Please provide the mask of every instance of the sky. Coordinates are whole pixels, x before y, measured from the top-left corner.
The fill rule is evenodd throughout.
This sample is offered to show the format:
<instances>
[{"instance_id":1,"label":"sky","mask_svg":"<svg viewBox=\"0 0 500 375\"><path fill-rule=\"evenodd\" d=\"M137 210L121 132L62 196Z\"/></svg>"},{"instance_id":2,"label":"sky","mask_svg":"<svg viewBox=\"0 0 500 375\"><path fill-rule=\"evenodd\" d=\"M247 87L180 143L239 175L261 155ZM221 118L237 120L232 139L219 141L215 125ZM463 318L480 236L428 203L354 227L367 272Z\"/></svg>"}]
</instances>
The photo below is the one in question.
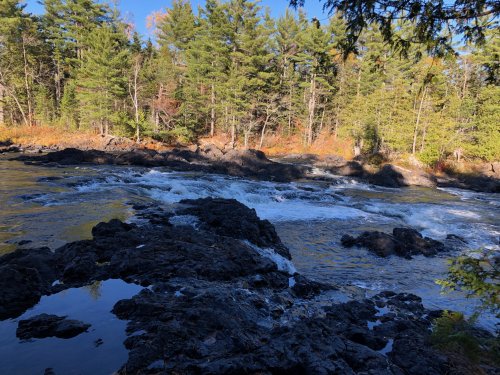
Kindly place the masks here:
<instances>
[{"instance_id":1,"label":"sky","mask_svg":"<svg viewBox=\"0 0 500 375\"><path fill-rule=\"evenodd\" d=\"M125 19L133 22L136 26L138 32L145 37L151 36L146 27L146 17L154 11L171 7L172 0L119 0L118 5ZM289 5L289 0L261 0L261 5L270 8L273 17L277 17L281 16ZM319 0L306 0L305 10L310 18L316 17L321 20L327 18L327 15L323 13L321 4ZM40 0L24 0L27 5L26 11L36 14L43 14L43 7L40 3ZM191 4L195 10L204 4L204 0L191 0ZM107 1L112 4L115 1Z\"/></svg>"}]
</instances>

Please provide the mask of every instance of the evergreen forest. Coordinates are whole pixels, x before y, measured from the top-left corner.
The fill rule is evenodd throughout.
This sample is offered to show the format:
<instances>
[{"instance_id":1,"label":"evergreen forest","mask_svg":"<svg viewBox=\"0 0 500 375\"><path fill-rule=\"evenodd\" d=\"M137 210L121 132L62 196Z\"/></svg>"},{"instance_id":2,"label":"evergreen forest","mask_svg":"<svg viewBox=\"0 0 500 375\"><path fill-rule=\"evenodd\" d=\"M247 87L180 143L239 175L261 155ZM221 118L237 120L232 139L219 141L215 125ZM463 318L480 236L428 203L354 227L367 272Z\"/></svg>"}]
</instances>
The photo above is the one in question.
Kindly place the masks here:
<instances>
[{"instance_id":1,"label":"evergreen forest","mask_svg":"<svg viewBox=\"0 0 500 375\"><path fill-rule=\"evenodd\" d=\"M488 161L500 159L500 37L496 18L486 28L483 43L464 42L459 35L452 36L453 49L436 54L418 42L402 49L385 42L383 29L376 23L367 25L357 39L353 48L346 49L347 31L343 14L333 14L323 20L313 19L299 9L290 8L278 19L256 1L238 0L207 0L204 6L195 10L187 0L173 0L172 6L149 16L152 38L142 36L112 5L92 0L43 0L45 11L42 15L30 15L21 0L1 0L0 5L0 126L55 127L69 132L82 131L130 137L138 140L147 137L166 142L193 142L202 137L224 136L239 147L260 148L288 137L296 137L306 147L328 136L350 145L356 153L398 155L413 155L424 163L431 165L450 157ZM411 22L394 20L390 26L392 34L403 38L417 32Z\"/></svg>"}]
</instances>

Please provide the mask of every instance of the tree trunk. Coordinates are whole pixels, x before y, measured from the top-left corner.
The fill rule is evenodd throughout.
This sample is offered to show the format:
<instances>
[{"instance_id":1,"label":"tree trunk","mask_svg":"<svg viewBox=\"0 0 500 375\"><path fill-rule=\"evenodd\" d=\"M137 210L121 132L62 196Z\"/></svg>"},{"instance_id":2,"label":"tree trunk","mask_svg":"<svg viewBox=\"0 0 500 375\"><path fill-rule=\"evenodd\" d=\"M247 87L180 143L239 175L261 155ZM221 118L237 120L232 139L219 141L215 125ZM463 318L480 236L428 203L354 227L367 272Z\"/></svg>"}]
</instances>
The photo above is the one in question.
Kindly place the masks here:
<instances>
[{"instance_id":1,"label":"tree trunk","mask_svg":"<svg viewBox=\"0 0 500 375\"><path fill-rule=\"evenodd\" d=\"M462 100L465 96L467 91L468 75L468 66L467 61L465 61L464 68L464 75L463 80L464 80L462 88L461 98Z\"/></svg>"},{"instance_id":2,"label":"tree trunk","mask_svg":"<svg viewBox=\"0 0 500 375\"><path fill-rule=\"evenodd\" d=\"M345 66L345 62L343 61L341 65L341 69L339 75L339 79L340 81L338 94L337 92L338 99L335 106L335 112L334 133L334 138L336 141L338 134L338 130L340 122L339 120L340 114L340 103L339 101L342 97L343 93Z\"/></svg>"},{"instance_id":3,"label":"tree trunk","mask_svg":"<svg viewBox=\"0 0 500 375\"><path fill-rule=\"evenodd\" d=\"M247 149L248 149L248 143L251 130L249 129L244 132L244 148Z\"/></svg>"},{"instance_id":4,"label":"tree trunk","mask_svg":"<svg viewBox=\"0 0 500 375\"><path fill-rule=\"evenodd\" d=\"M3 85L0 84L0 125L4 125L5 121L4 108L4 90L5 92Z\"/></svg>"},{"instance_id":5,"label":"tree trunk","mask_svg":"<svg viewBox=\"0 0 500 375\"><path fill-rule=\"evenodd\" d=\"M27 118L28 126L32 126L33 124L33 110L32 105L31 88L29 83L28 74L28 66L27 55L25 45L25 38L23 34L22 41L23 56L24 64L24 80L27 100L28 114Z\"/></svg>"},{"instance_id":6,"label":"tree trunk","mask_svg":"<svg viewBox=\"0 0 500 375\"><path fill-rule=\"evenodd\" d=\"M420 123L422 110L427 90L427 86L424 86L424 88L420 102L419 108L418 110L416 122L414 130L413 140L412 149L412 154L415 155L416 151L416 146L418 133L419 123Z\"/></svg>"},{"instance_id":7,"label":"tree trunk","mask_svg":"<svg viewBox=\"0 0 500 375\"><path fill-rule=\"evenodd\" d=\"M235 146L236 128L236 121L235 116L233 113L231 128L231 143L233 149Z\"/></svg>"},{"instance_id":8,"label":"tree trunk","mask_svg":"<svg viewBox=\"0 0 500 375\"><path fill-rule=\"evenodd\" d=\"M262 128L260 140L259 147L260 150L263 146L265 134L266 129L270 116L268 113L266 116L266 118Z\"/></svg>"},{"instance_id":9,"label":"tree trunk","mask_svg":"<svg viewBox=\"0 0 500 375\"><path fill-rule=\"evenodd\" d=\"M140 142L140 116L139 111L138 92L139 88L138 85L140 69L141 65L139 57L137 57L134 65L133 76L133 81L131 86L129 83L129 93L131 97L134 109L134 113L136 129L136 142Z\"/></svg>"},{"instance_id":10,"label":"tree trunk","mask_svg":"<svg viewBox=\"0 0 500 375\"><path fill-rule=\"evenodd\" d=\"M56 93L56 104L57 108L59 108L61 103L62 94L61 81L61 77L60 66L59 62L57 62L56 71L54 75L54 81Z\"/></svg>"},{"instance_id":11,"label":"tree trunk","mask_svg":"<svg viewBox=\"0 0 500 375\"><path fill-rule=\"evenodd\" d=\"M421 143L420 152L423 152L425 144L426 133L428 124L427 120L424 124L422 134L422 138Z\"/></svg>"},{"instance_id":12,"label":"tree trunk","mask_svg":"<svg viewBox=\"0 0 500 375\"><path fill-rule=\"evenodd\" d=\"M211 107L210 126L210 136L213 137L214 137L215 131L215 85L216 84L212 83L211 88Z\"/></svg>"},{"instance_id":13,"label":"tree trunk","mask_svg":"<svg viewBox=\"0 0 500 375\"><path fill-rule=\"evenodd\" d=\"M10 90L7 87L3 86L4 91L9 95L10 95L15 102L20 112L24 122L26 126L29 126L29 122L27 117L26 116L25 111L24 111L20 102L16 95ZM11 118L11 122L14 123L13 111L10 111Z\"/></svg>"},{"instance_id":14,"label":"tree trunk","mask_svg":"<svg viewBox=\"0 0 500 375\"><path fill-rule=\"evenodd\" d=\"M311 78L311 83L309 104L308 106L309 116L307 134L307 143L309 146L312 144L313 138L313 130L314 120L316 105L316 83L315 79L316 77L314 73Z\"/></svg>"},{"instance_id":15,"label":"tree trunk","mask_svg":"<svg viewBox=\"0 0 500 375\"><path fill-rule=\"evenodd\" d=\"M328 99L326 99L323 107L321 119L319 129L319 133L321 133L323 127L325 114L326 106L327 101L328 103Z\"/></svg>"},{"instance_id":16,"label":"tree trunk","mask_svg":"<svg viewBox=\"0 0 500 375\"><path fill-rule=\"evenodd\" d=\"M289 100L288 117L288 134L290 135L292 131L292 109L293 91L293 83L291 83L290 86Z\"/></svg>"}]
</instances>

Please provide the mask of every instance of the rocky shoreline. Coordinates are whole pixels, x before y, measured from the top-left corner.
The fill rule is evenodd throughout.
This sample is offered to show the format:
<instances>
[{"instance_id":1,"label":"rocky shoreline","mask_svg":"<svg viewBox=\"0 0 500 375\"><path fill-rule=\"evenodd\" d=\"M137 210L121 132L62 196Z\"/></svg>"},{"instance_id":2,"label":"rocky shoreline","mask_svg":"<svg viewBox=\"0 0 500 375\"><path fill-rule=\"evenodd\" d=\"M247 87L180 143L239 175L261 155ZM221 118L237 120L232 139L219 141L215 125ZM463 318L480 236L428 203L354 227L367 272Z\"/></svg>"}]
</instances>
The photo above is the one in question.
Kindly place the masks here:
<instances>
[{"instance_id":1,"label":"rocky shoreline","mask_svg":"<svg viewBox=\"0 0 500 375\"><path fill-rule=\"evenodd\" d=\"M130 148L124 151L122 147L109 147L105 150L84 150L69 148L61 150L37 147L24 148L20 145L4 143L0 145L0 153L22 152L22 155L14 159L37 165L76 165L86 163L91 164L126 165L150 167L163 167L178 171L194 171L281 182L287 182L303 179L328 179L327 174L350 177L374 185L395 188L411 186L436 187L448 187L473 190L479 192L500 193L500 166L496 163L492 164L487 175L472 175L436 176L419 169L411 169L391 164L376 167L353 160L349 161L337 156L328 156L320 159L315 155L286 155L275 161L269 160L263 152L256 150L222 149L210 144L185 148L177 148L161 152L149 149L140 149ZM323 175L315 173L319 170L323 171Z\"/></svg>"},{"instance_id":2,"label":"rocky shoreline","mask_svg":"<svg viewBox=\"0 0 500 375\"><path fill-rule=\"evenodd\" d=\"M443 312L426 310L416 295L383 292L369 299L339 303L318 303L318 297L335 290L335 286L318 283L301 276L294 269L290 254L277 235L272 224L257 217L256 212L234 200L207 198L181 201L170 213L154 206L135 206L141 224L128 224L115 219L95 226L92 231L93 238L66 244L53 252L47 248L18 250L0 258L0 319L15 318L37 303L42 296L104 280L117 279L141 285L144 289L132 298L118 301L112 311L117 317L128 321L125 345L129 352L128 361L119 369L120 374L448 374L467 374L467 369L457 369L450 358L430 346L430 330L433 320ZM86 322L68 321L63 317L43 315L19 323L19 337L73 336L88 329Z\"/></svg>"}]
</instances>

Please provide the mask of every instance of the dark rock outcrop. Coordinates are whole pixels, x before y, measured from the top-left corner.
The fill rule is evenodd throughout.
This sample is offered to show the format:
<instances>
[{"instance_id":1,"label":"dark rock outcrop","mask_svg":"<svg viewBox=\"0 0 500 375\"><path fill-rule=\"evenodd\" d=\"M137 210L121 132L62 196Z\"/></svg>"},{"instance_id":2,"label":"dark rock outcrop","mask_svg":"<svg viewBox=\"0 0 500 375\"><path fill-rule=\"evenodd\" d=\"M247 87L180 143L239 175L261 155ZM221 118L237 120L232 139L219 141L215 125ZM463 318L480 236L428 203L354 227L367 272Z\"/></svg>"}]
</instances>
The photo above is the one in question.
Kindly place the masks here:
<instances>
[{"instance_id":1,"label":"dark rock outcrop","mask_svg":"<svg viewBox=\"0 0 500 375\"><path fill-rule=\"evenodd\" d=\"M479 192L494 193L500 193L500 178L492 176L486 176L474 174L457 174L450 176L442 176L437 179L437 186L442 187L466 189L475 191Z\"/></svg>"},{"instance_id":2,"label":"dark rock outcrop","mask_svg":"<svg viewBox=\"0 0 500 375\"><path fill-rule=\"evenodd\" d=\"M449 370L446 358L434 351L428 341L428 331L432 318L438 316L424 309L418 297L406 294L382 293L372 299L333 305L326 308L321 315L310 318L293 319L304 306L296 305L287 291L276 291L274 295L268 295L266 290L252 290L248 292L228 285L199 283L195 286L188 280L181 292L173 292L177 286L170 284L162 286L161 293L145 290L131 299L119 301L112 310L118 317L132 321L128 328L130 332L141 330L142 334L130 336L124 344L130 351L129 362L121 369L120 374L143 373L145 365L159 364L157 371L162 374L181 373L227 374L232 373L295 373L348 374L363 373L386 374L445 374ZM403 345L403 350L395 348Z\"/></svg>"},{"instance_id":3,"label":"dark rock outcrop","mask_svg":"<svg viewBox=\"0 0 500 375\"><path fill-rule=\"evenodd\" d=\"M256 245L262 247L271 247L279 254L288 259L292 258L287 248L283 245L276 232L272 224L267 220L260 220L257 215L255 210L247 207L235 200L205 198L196 200L182 200L180 203L189 205L194 204L178 213L183 214L193 215L199 218L203 224L203 228L214 232L219 235L231 237L239 239L247 240Z\"/></svg>"},{"instance_id":4,"label":"dark rock outcrop","mask_svg":"<svg viewBox=\"0 0 500 375\"><path fill-rule=\"evenodd\" d=\"M366 173L363 167L359 162L355 161L346 161L342 159L335 159L331 158L315 164L316 166L325 170L326 171L336 175L350 177L365 178Z\"/></svg>"},{"instance_id":5,"label":"dark rock outcrop","mask_svg":"<svg viewBox=\"0 0 500 375\"><path fill-rule=\"evenodd\" d=\"M409 228L394 228L392 235L385 233L376 231L368 232L364 232L356 238L349 235L344 235L341 239L342 245L349 248L355 246L364 247L373 252L378 256L385 257L392 255L396 255L401 257L410 258L414 255L434 256L447 249L444 244L428 237L424 237L416 230Z\"/></svg>"},{"instance_id":6,"label":"dark rock outcrop","mask_svg":"<svg viewBox=\"0 0 500 375\"><path fill-rule=\"evenodd\" d=\"M52 283L56 278L55 264L52 252L47 248L39 249L20 249L15 252L0 257L0 319L13 318L22 314L25 310L38 302L41 296L48 292Z\"/></svg>"},{"instance_id":7,"label":"dark rock outcrop","mask_svg":"<svg viewBox=\"0 0 500 375\"><path fill-rule=\"evenodd\" d=\"M169 151L159 152L124 139L112 138L102 150L69 148L63 149L30 146L8 145L0 146L0 152L25 152L14 159L37 165L72 165L85 163L92 164L132 165L148 167L164 167L177 171L190 171L231 175L232 176L284 182L307 178L316 179L328 178L312 173L315 166L331 174L359 179L375 185L396 188L411 186L436 187L450 187L474 190L480 192L499 193L500 189L499 168L498 163L489 163L484 170L469 174L456 174L437 177L424 171L420 168L408 168L391 164L385 164L381 167L369 164L370 160L347 160L337 155L328 155L322 158L313 154L291 154L279 158L282 162L270 161L262 151L248 149L220 148L211 144L186 148L175 148ZM32 155L43 152L50 152L44 155ZM112 142L118 142L115 148Z\"/></svg>"},{"instance_id":8,"label":"dark rock outcrop","mask_svg":"<svg viewBox=\"0 0 500 375\"><path fill-rule=\"evenodd\" d=\"M20 250L0 258L0 307L3 318L16 316L37 302L41 295L56 293L67 288L84 286L98 280L119 279L148 286L132 298L117 301L112 312L121 319L128 320L125 345L129 352L128 360L119 371L120 374L427 374L446 374L449 369L448 358L439 354L428 344L432 319L440 313L426 310L417 296L387 292L365 300L326 304L321 294L334 287L315 282L279 265L290 261L290 255L269 222L259 220L254 211L233 200L213 199L184 200L161 221L149 206L135 206L154 221L140 225L124 223L118 220L98 224L92 231L93 239L68 243L52 253L48 249ZM58 316L42 315L19 324L18 337L68 336L89 329L85 323L70 321ZM398 229L393 236L420 244L419 234ZM199 222L196 226L176 224L175 217L196 216Z\"/></svg>"},{"instance_id":9,"label":"dark rock outcrop","mask_svg":"<svg viewBox=\"0 0 500 375\"><path fill-rule=\"evenodd\" d=\"M25 340L35 338L41 339L42 338L53 337L69 339L87 331L91 325L77 320L66 319L66 317L60 317L55 315L41 314L34 317L24 320L19 321L16 336L21 339Z\"/></svg>"},{"instance_id":10,"label":"dark rock outcrop","mask_svg":"<svg viewBox=\"0 0 500 375\"><path fill-rule=\"evenodd\" d=\"M0 141L0 154L12 152L18 152L20 151L20 147L16 145L15 145L9 140L5 141Z\"/></svg>"},{"instance_id":11,"label":"dark rock outcrop","mask_svg":"<svg viewBox=\"0 0 500 375\"><path fill-rule=\"evenodd\" d=\"M123 152L110 153L96 150L81 150L73 148L69 148L44 155L37 156L31 155L23 155L15 159L30 163L71 165L84 163L95 164L131 165L150 167L157 167L162 166L175 170L225 174L241 177L257 178L262 180L289 181L303 177L308 167L277 163L270 160L261 151L253 150L221 150L211 145L198 148L194 151L187 149L174 149L170 151L161 153L154 150L139 149Z\"/></svg>"},{"instance_id":12,"label":"dark rock outcrop","mask_svg":"<svg viewBox=\"0 0 500 375\"><path fill-rule=\"evenodd\" d=\"M420 170L409 169L389 164L386 164L377 172L368 177L368 181L374 185L397 188L398 187L413 186L436 187L436 178Z\"/></svg>"}]
</instances>

